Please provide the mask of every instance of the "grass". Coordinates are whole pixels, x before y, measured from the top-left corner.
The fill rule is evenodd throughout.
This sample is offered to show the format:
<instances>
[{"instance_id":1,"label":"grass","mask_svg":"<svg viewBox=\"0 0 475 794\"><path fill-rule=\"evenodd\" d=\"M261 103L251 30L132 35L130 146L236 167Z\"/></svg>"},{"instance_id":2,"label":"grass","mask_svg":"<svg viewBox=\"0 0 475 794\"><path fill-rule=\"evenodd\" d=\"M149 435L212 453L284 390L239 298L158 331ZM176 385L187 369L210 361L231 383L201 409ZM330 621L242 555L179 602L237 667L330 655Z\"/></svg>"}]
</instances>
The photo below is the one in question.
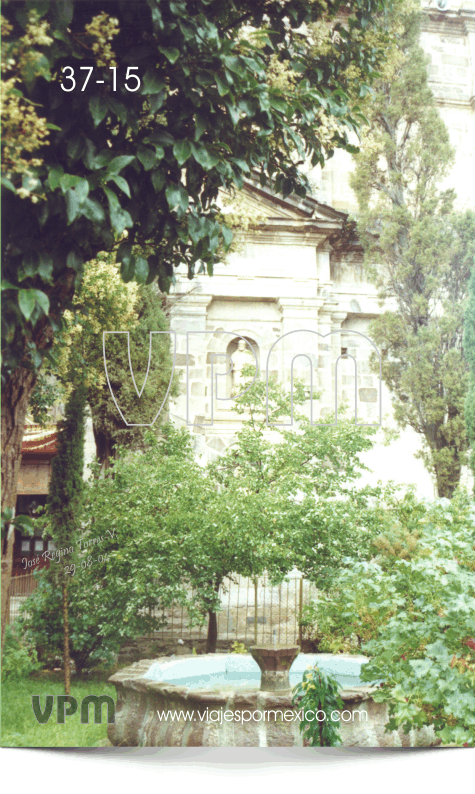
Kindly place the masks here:
<instances>
[{"instance_id":1,"label":"grass","mask_svg":"<svg viewBox=\"0 0 475 794\"><path fill-rule=\"evenodd\" d=\"M82 699L88 695L109 695L116 701L115 687L103 681L90 679L71 683L71 695L75 697L78 703L78 711L70 717L66 716L64 724L57 724L57 695L64 695L64 689L61 679L57 676L41 677L37 676L17 681L8 680L2 683L1 747L95 747L107 744L107 708L103 706L103 724L94 724L94 708L90 707L90 724L82 724L80 720L80 706ZM55 699L52 713L47 723L43 724L38 723L32 708L32 695L39 695L41 708L44 708L46 695L54 695Z\"/></svg>"}]
</instances>

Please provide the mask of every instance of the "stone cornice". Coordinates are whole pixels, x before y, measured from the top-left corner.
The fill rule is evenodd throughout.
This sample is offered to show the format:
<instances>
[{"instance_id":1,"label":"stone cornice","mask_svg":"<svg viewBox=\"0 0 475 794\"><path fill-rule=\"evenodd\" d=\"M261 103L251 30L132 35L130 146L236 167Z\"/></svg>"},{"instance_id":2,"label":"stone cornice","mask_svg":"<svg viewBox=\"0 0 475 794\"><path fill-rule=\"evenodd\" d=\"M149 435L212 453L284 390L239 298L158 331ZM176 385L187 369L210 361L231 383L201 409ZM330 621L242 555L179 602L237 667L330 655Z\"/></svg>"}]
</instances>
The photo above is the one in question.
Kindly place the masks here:
<instances>
[{"instance_id":1,"label":"stone cornice","mask_svg":"<svg viewBox=\"0 0 475 794\"><path fill-rule=\"evenodd\" d=\"M287 219L278 219L277 223L263 225L262 229L255 230L245 235L246 242L259 243L264 243L278 245L299 245L306 244L310 246L318 247L334 230L333 226L326 230L316 227L306 222L302 223L298 221L294 222Z\"/></svg>"},{"instance_id":2,"label":"stone cornice","mask_svg":"<svg viewBox=\"0 0 475 794\"><path fill-rule=\"evenodd\" d=\"M446 11L440 11L437 7L435 1L423 9L422 26L422 31L433 31L438 30L445 35L464 36L475 30L475 10L464 8L450 9Z\"/></svg>"},{"instance_id":3,"label":"stone cornice","mask_svg":"<svg viewBox=\"0 0 475 794\"><path fill-rule=\"evenodd\" d=\"M470 99L463 100L451 99L447 98L443 96L437 96L435 93L434 96L437 106L442 107L448 107L460 109L465 109L470 108L475 110L475 96Z\"/></svg>"}]
</instances>

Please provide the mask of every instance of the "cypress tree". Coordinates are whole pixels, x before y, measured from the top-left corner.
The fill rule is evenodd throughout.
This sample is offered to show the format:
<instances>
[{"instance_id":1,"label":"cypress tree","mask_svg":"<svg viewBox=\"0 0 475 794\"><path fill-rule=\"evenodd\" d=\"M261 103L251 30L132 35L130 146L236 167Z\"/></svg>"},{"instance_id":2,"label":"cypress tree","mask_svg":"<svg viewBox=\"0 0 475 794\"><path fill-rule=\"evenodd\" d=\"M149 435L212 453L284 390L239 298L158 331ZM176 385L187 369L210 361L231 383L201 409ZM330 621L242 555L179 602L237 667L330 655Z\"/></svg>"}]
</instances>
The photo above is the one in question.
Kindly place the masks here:
<instances>
[{"instance_id":1,"label":"cypress tree","mask_svg":"<svg viewBox=\"0 0 475 794\"><path fill-rule=\"evenodd\" d=\"M454 191L440 189L441 180L449 173L454 157L447 129L440 116L428 83L427 58L419 44L421 10L401 16L397 10L390 24L400 26L399 49L390 56L366 110L371 125L363 137L352 182L359 204L357 228L364 251L368 275L378 288L380 301L390 301L383 312L370 326L370 335L383 353L382 375L392 394L395 417L401 427L411 427L422 437L423 447L419 455L434 476L439 497L451 497L459 482L468 447L464 416L468 371L462 348L464 315L468 283L475 247L475 212L454 212Z\"/></svg>"},{"instance_id":2,"label":"cypress tree","mask_svg":"<svg viewBox=\"0 0 475 794\"><path fill-rule=\"evenodd\" d=\"M79 384L72 390L66 405L64 419L58 422L57 453L52 462L52 469L47 506L49 526L58 554L58 560L51 564L62 593L64 686L66 695L70 695L70 661L69 638L68 587L71 565L75 559L76 541L81 514L84 491L83 471L84 467L84 450L86 390L83 384ZM72 552L60 553L72 548Z\"/></svg>"}]
</instances>

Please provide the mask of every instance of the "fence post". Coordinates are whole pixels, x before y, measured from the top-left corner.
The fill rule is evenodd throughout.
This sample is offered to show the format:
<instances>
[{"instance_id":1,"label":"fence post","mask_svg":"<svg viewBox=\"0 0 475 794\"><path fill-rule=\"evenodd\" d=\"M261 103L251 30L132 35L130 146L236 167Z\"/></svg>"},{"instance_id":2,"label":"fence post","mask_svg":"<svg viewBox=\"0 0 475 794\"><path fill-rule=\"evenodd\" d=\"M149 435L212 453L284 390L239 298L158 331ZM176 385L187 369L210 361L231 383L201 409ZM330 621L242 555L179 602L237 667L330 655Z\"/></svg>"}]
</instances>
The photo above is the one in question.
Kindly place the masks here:
<instances>
[{"instance_id":1,"label":"fence post","mask_svg":"<svg viewBox=\"0 0 475 794\"><path fill-rule=\"evenodd\" d=\"M299 604L298 617L299 621L298 634L298 642L301 648L302 646L302 624L301 622L303 606L303 577L301 577L299 587Z\"/></svg>"}]
</instances>

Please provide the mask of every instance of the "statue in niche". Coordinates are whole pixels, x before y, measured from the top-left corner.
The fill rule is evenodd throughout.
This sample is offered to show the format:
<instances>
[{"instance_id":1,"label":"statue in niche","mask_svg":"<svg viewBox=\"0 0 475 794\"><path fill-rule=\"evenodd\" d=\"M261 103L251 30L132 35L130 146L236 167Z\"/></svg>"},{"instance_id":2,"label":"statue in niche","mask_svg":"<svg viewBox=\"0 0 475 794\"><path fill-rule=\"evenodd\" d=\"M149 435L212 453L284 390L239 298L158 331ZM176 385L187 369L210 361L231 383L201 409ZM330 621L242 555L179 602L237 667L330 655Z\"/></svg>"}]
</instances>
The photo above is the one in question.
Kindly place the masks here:
<instances>
[{"instance_id":1,"label":"statue in niche","mask_svg":"<svg viewBox=\"0 0 475 794\"><path fill-rule=\"evenodd\" d=\"M244 340L239 340L237 349L232 355L232 360L233 364L232 375L233 393L238 394L244 390L246 379L242 373L243 368L248 364L252 364L255 368L255 359Z\"/></svg>"}]
</instances>

